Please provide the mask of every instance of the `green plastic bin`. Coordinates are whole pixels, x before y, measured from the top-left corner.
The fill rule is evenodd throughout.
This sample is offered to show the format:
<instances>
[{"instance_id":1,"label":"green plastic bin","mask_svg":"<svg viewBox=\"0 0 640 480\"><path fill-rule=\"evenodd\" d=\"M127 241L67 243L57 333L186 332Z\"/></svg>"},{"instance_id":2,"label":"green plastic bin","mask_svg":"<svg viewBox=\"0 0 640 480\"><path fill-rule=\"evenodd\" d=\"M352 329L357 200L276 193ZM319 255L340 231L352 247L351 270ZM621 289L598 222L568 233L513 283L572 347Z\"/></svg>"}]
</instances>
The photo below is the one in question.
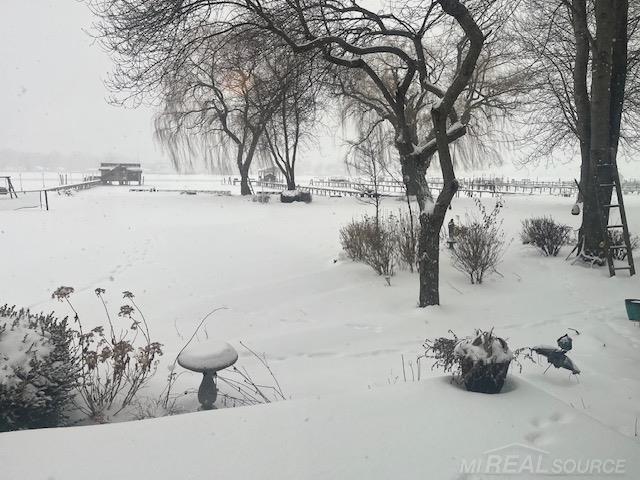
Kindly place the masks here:
<instances>
[{"instance_id":1,"label":"green plastic bin","mask_svg":"<svg viewBox=\"0 0 640 480\"><path fill-rule=\"evenodd\" d=\"M634 321L640 321L640 299L625 299L625 305L628 317L629 320Z\"/></svg>"}]
</instances>

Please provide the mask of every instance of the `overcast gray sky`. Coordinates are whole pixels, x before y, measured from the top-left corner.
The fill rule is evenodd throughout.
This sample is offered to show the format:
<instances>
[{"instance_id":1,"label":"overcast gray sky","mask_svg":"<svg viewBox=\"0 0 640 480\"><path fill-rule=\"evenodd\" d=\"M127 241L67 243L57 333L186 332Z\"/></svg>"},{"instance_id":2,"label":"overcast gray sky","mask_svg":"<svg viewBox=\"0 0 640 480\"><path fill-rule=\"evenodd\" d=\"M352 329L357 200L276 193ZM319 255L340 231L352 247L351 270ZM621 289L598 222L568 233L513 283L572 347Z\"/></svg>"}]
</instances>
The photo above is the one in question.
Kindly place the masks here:
<instances>
[{"instance_id":1,"label":"overcast gray sky","mask_svg":"<svg viewBox=\"0 0 640 480\"><path fill-rule=\"evenodd\" d=\"M3 114L0 120L0 148L10 148L14 150L47 153L55 150L62 153L78 151L96 155L117 154L143 159L159 155L152 138L151 112L147 110L127 110L109 105L106 101L107 92L102 82L110 68L110 60L83 30L90 26L91 14L85 5L74 0L38 0L16 1L2 0L2 14L0 21L0 86Z\"/></svg>"},{"instance_id":2,"label":"overcast gray sky","mask_svg":"<svg viewBox=\"0 0 640 480\"><path fill-rule=\"evenodd\" d=\"M0 151L6 149L47 154L54 152L66 155L78 152L92 156L117 155L144 162L169 161L153 140L152 110L147 107L129 109L108 105L108 92L103 82L111 68L111 62L107 54L84 32L91 27L92 16L86 5L75 0L25 0L19 1L1 0L3 13L0 19L0 105ZM333 138L323 138L317 150L309 153L315 166L322 161L341 167L341 159Z\"/></svg>"},{"instance_id":3,"label":"overcast gray sky","mask_svg":"<svg viewBox=\"0 0 640 480\"><path fill-rule=\"evenodd\" d=\"M25 152L72 154L78 152L92 156L115 155L146 162L168 161L153 141L152 112L149 108L126 109L109 105L106 100L108 93L103 82L111 68L110 59L83 30L90 28L92 17L86 5L75 0L0 0L2 7L0 21L0 59L0 151L7 149ZM340 132L338 127L336 137L322 135L317 149L305 156L299 164L304 173L328 173L332 170L341 168ZM578 175L576 163L548 168L543 167L519 170L507 159L502 169L491 168L480 173L501 174L509 176L570 178ZM640 177L640 164L623 162L620 167L625 176Z\"/></svg>"}]
</instances>

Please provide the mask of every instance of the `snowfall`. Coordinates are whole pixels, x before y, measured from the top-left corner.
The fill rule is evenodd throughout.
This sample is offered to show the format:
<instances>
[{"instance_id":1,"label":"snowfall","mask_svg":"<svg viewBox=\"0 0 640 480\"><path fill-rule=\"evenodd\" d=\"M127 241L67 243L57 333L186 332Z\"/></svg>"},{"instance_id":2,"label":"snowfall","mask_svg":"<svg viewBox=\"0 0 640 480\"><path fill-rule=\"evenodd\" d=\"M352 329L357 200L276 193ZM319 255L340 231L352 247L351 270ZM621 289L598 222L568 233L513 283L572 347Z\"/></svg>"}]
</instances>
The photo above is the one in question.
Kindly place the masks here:
<instances>
[{"instance_id":1,"label":"snowfall","mask_svg":"<svg viewBox=\"0 0 640 480\"><path fill-rule=\"evenodd\" d=\"M550 474L590 478L640 478L640 325L627 319L623 300L640 297L640 277L623 273L609 279L608 271L564 261L572 247L565 247L557 258L547 258L519 240L522 219L547 214L577 229L580 217L570 215L572 197L507 195L502 213L508 246L497 273L472 286L465 275L454 269L445 245L441 250L440 307L417 308L418 275L402 270L388 284L367 266L349 261L340 250L339 227L373 208L354 198L315 197L310 204L257 203L238 195L234 188L204 177L148 177L145 186L232 190L233 196L130 191L129 187L100 187L67 195L49 194L50 212L0 199L0 302L65 316L70 308L50 296L61 285L74 287L73 304L87 324L104 324L104 312L93 290L104 287L109 308L117 312L125 290L133 292L149 323L152 338L165 346L157 374L140 396L155 399L165 386L171 363L203 317L215 308L225 307L209 317L194 342L216 339L235 346L240 356L237 364L261 382L272 381L257 358L239 342L264 355L287 399L255 406L199 411L195 392L202 375L182 370L174 390L187 392L178 401L183 414L144 420L113 418L108 424L0 433L0 476L1 480L169 479L430 479L495 478L537 478ZM573 336L572 359L582 372L578 375L548 367L545 360L511 367L505 389L497 395L469 393L421 359L423 340L455 333L460 336L490 329L507 340L511 349L554 342L567 332ZM457 221L476 208L472 199L462 196L454 199L450 217ZM640 196L626 196L631 231L640 229ZM382 208L393 213L404 207L401 201L385 198ZM495 200L486 195L481 199L489 208Z\"/></svg>"}]
</instances>

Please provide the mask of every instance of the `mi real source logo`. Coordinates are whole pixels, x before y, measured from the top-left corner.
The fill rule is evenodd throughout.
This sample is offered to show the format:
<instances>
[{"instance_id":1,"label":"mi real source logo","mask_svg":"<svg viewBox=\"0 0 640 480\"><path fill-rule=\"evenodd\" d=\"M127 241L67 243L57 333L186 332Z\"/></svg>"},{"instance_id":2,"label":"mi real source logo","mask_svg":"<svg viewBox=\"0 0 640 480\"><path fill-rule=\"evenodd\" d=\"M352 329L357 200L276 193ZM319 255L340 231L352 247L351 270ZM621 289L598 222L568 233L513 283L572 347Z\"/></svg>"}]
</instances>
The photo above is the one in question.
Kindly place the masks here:
<instances>
[{"instance_id":1,"label":"mi real source logo","mask_svg":"<svg viewBox=\"0 0 640 480\"><path fill-rule=\"evenodd\" d=\"M460 474L475 474L487 476L512 475L544 475L548 476L552 475L565 476L569 475L586 476L621 475L625 473L626 465L626 459L600 458L555 458L547 451L518 443L514 443L484 452L481 457L473 459L463 459L460 466Z\"/></svg>"}]
</instances>

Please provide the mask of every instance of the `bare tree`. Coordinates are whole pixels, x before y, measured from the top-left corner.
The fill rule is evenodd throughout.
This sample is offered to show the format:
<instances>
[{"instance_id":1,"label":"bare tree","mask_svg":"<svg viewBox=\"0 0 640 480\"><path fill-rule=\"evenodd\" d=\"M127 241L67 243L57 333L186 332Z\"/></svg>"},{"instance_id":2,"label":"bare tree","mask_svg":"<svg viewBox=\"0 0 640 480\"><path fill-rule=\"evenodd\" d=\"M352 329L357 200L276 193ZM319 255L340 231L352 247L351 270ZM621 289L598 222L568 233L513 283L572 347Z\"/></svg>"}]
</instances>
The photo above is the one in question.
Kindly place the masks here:
<instances>
[{"instance_id":1,"label":"bare tree","mask_svg":"<svg viewBox=\"0 0 640 480\"><path fill-rule=\"evenodd\" d=\"M376 230L380 229L380 209L382 198L380 187L388 173L389 148L390 140L387 133L381 125L377 125L374 130L363 135L361 140L351 143L347 157L347 168L356 172L363 181L359 182L360 197L362 201L375 207L375 220Z\"/></svg>"},{"instance_id":2,"label":"bare tree","mask_svg":"<svg viewBox=\"0 0 640 480\"><path fill-rule=\"evenodd\" d=\"M358 101L364 102L393 128L395 145L408 191L415 195L420 209L420 306L439 304L439 235L448 207L458 188L449 144L465 135L467 128L459 111L472 82L487 34L501 21L494 15L501 2L494 0L444 0L391 2L389 11L374 11L353 0L299 0L230 2L223 0L159 0L151 3L140 0L89 0L101 20L97 26L104 44L114 55L119 67L115 73L122 87L132 80L151 76L145 86L153 86L159 73L161 79L168 59L184 57L184 52L208 38L211 31L221 34L231 32L266 32L279 39L297 54L315 52L330 64L357 73L367 85L366 94L357 96ZM439 195L434 200L424 175L437 154L444 183ZM181 38L195 38L185 45ZM421 113L426 121L418 121Z\"/></svg>"},{"instance_id":3,"label":"bare tree","mask_svg":"<svg viewBox=\"0 0 640 480\"><path fill-rule=\"evenodd\" d=\"M324 85L323 77L327 74L326 68L312 55L300 55L292 57L290 53L277 58L271 70L271 75L280 86L281 90L276 110L267 123L263 140L263 149L284 176L288 190L296 190L295 167L302 147L305 141L311 140L313 136L312 131L317 125L318 112L319 108L318 101L322 93Z\"/></svg>"}]
</instances>

